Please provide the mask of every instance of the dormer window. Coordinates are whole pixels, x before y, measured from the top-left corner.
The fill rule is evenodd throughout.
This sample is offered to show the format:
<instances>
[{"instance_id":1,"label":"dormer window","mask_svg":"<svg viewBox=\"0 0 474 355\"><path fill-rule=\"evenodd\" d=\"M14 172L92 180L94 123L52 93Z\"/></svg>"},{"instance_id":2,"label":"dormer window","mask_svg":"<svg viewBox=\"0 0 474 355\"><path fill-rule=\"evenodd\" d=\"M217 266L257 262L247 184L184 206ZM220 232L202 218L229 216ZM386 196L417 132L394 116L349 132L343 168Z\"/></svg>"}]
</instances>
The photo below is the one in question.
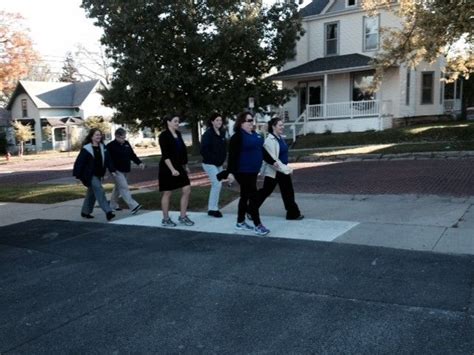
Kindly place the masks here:
<instances>
[{"instance_id":1,"label":"dormer window","mask_svg":"<svg viewBox=\"0 0 474 355\"><path fill-rule=\"evenodd\" d=\"M357 2L356 0L346 0L346 7L352 7L356 6Z\"/></svg>"}]
</instances>

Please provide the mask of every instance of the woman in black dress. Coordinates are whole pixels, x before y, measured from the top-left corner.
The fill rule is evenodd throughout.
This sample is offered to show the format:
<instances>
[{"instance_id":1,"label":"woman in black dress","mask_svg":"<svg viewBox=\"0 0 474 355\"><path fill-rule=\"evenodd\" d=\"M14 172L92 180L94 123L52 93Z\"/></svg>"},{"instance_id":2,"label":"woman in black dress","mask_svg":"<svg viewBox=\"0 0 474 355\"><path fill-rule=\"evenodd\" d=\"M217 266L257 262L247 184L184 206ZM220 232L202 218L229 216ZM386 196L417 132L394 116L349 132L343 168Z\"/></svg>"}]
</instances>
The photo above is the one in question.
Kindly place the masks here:
<instances>
[{"instance_id":1,"label":"woman in black dress","mask_svg":"<svg viewBox=\"0 0 474 355\"><path fill-rule=\"evenodd\" d=\"M172 191L181 188L182 192L180 202L180 216L177 221L182 225L191 226L195 223L186 215L191 190L190 181L188 177L189 169L187 165L188 161L186 147L178 129L179 127L180 119L178 115L172 115L164 118L166 130L161 133L159 137L159 143L161 150L161 159L159 165L159 191L162 191L161 206L163 215L162 226L167 227L175 227L176 223L172 221L169 215L169 207Z\"/></svg>"}]
</instances>

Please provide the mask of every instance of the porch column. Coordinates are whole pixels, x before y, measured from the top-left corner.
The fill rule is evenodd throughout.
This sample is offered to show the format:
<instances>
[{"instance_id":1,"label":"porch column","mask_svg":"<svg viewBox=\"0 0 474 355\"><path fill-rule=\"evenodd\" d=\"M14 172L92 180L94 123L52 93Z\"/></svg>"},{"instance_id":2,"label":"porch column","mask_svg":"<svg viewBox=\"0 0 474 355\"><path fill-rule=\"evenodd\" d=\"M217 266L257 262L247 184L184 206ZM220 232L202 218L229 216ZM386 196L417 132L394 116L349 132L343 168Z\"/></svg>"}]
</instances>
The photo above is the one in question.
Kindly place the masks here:
<instances>
[{"instance_id":1,"label":"porch column","mask_svg":"<svg viewBox=\"0 0 474 355\"><path fill-rule=\"evenodd\" d=\"M326 113L327 97L327 74L324 74L323 89L324 90L323 95L323 117L326 117Z\"/></svg>"}]
</instances>

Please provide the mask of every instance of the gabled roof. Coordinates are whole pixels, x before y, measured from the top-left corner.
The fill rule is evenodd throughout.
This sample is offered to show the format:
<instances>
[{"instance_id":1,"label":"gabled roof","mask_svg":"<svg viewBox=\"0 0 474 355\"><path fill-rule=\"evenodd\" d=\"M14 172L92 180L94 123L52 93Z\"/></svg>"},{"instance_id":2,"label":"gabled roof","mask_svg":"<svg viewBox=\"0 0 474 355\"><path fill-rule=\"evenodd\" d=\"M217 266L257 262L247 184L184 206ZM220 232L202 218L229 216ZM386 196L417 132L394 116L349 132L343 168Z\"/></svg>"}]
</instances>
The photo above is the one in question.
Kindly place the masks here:
<instances>
[{"instance_id":1,"label":"gabled roof","mask_svg":"<svg viewBox=\"0 0 474 355\"><path fill-rule=\"evenodd\" d=\"M313 0L313 1L303 8L300 12L301 17L306 17L320 14L325 7L327 6L330 1L331 0Z\"/></svg>"},{"instance_id":2,"label":"gabled roof","mask_svg":"<svg viewBox=\"0 0 474 355\"><path fill-rule=\"evenodd\" d=\"M38 108L72 107L79 107L100 82L100 80L91 80L93 81L77 82L52 82L30 81L19 81L19 82L8 104L7 109L11 109L14 99L21 93L25 93L28 95Z\"/></svg>"},{"instance_id":3,"label":"gabled roof","mask_svg":"<svg viewBox=\"0 0 474 355\"><path fill-rule=\"evenodd\" d=\"M367 56L356 53L352 54L319 58L290 69L280 72L269 77L269 79L274 80L290 79L294 77L298 77L307 76L311 74L322 74L333 71L345 69L349 70L354 69L362 70L371 68L371 63L372 58Z\"/></svg>"}]
</instances>

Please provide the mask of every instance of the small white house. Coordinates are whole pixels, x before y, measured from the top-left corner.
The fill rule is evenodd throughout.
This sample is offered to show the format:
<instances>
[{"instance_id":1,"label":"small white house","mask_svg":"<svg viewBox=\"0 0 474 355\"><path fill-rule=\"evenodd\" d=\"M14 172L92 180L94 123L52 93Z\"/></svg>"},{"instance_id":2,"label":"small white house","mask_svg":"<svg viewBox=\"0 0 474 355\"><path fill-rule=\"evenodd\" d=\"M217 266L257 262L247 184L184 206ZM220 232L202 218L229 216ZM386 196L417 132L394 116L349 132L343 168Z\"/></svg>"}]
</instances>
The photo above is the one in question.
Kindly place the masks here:
<instances>
[{"instance_id":1,"label":"small white house","mask_svg":"<svg viewBox=\"0 0 474 355\"><path fill-rule=\"evenodd\" d=\"M446 85L440 80L444 75L442 71L443 59L441 58L434 64L423 63L413 70L406 66L391 67L385 74L379 89L375 92L370 89L374 72L371 60L380 48L380 27L400 27L400 19L391 12L383 11L372 18L362 9L358 0L314 0L301 10L303 25L306 33L297 43L295 58L287 63L279 73L271 76L272 81L281 81L283 87L296 90L296 94L283 108L285 116L290 120L295 135L310 132L321 133L329 131L334 132L381 130L392 127L394 120L398 118L422 116L436 116L459 111L461 106L462 83Z\"/></svg>"},{"instance_id":2,"label":"small white house","mask_svg":"<svg viewBox=\"0 0 474 355\"><path fill-rule=\"evenodd\" d=\"M11 119L20 121L25 124L30 124L34 130L34 139L26 144L26 148L37 151L54 149L59 150L67 150L71 149L70 145L75 135L78 140L83 134L83 124L86 119L93 116L101 116L105 119L110 119L113 115L113 110L102 105L102 96L98 91L105 88L99 79L85 82L55 82L19 81L15 90L7 106L7 110L11 111Z\"/></svg>"}]
</instances>

